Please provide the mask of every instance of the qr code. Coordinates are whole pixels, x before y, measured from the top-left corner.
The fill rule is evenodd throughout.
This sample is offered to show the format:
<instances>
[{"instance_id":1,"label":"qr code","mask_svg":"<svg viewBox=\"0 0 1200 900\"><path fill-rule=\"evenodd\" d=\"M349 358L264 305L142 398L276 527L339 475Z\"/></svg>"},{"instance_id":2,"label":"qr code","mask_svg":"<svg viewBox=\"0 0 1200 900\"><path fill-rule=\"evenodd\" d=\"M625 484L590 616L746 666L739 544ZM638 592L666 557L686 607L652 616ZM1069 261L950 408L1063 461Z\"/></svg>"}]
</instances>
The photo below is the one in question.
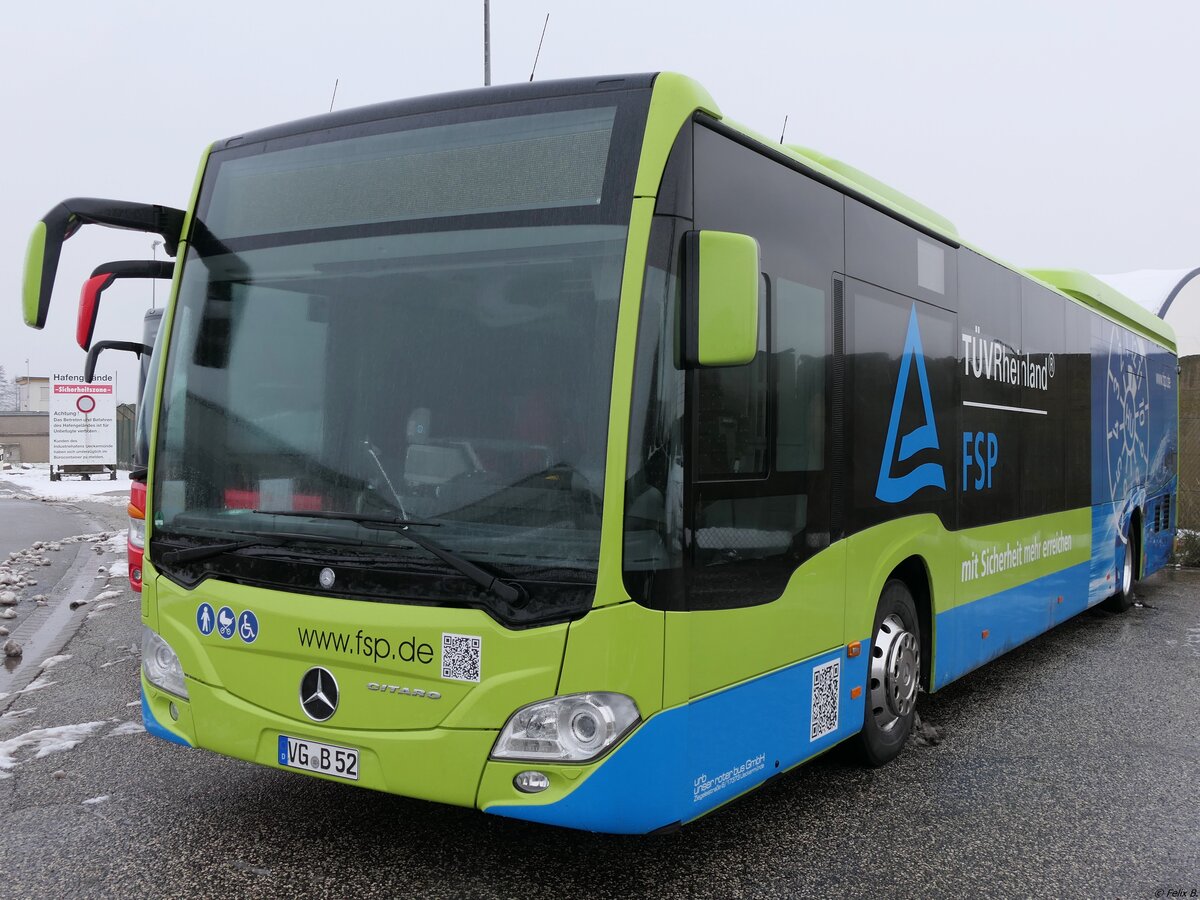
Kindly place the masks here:
<instances>
[{"instance_id":1,"label":"qr code","mask_svg":"<svg viewBox=\"0 0 1200 900\"><path fill-rule=\"evenodd\" d=\"M840 657L813 669L811 712L811 733L810 740L814 741L837 730L839 714L840 680Z\"/></svg>"},{"instance_id":2,"label":"qr code","mask_svg":"<svg viewBox=\"0 0 1200 900\"><path fill-rule=\"evenodd\" d=\"M477 636L443 633L442 638L442 663L441 678L446 679L479 683L481 674L481 638Z\"/></svg>"}]
</instances>

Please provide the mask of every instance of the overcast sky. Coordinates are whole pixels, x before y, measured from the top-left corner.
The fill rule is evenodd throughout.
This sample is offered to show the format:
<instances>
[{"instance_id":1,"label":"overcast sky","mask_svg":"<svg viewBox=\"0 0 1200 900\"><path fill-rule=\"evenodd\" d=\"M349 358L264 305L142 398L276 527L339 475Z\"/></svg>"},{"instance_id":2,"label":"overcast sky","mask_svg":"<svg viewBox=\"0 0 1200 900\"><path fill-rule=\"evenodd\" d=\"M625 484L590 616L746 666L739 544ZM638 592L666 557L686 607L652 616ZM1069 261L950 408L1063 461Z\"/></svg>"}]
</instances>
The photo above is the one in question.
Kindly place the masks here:
<instances>
[{"instance_id":1,"label":"overcast sky","mask_svg":"<svg viewBox=\"0 0 1200 900\"><path fill-rule=\"evenodd\" d=\"M787 138L841 158L920 200L954 221L965 239L1017 265L1081 268L1098 272L1200 266L1200 191L1195 55L1200 29L1200 4L1188 2L873 2L791 2L492 0L492 83L528 80L545 14L551 14L536 78L675 70L700 80L727 116L773 136L789 115ZM10 374L82 371L83 355L73 341L78 289L95 265L112 259L150 258L152 236L86 228L66 244L47 328L37 333L20 323L20 280L29 229L55 203L72 195L114 198L185 206L202 150L213 140L327 110L338 78L337 109L482 84L482 1L356 2L209 0L203 3L67 1L6 6L0 33L0 88L5 126L0 150L0 362ZM95 338L135 340L151 298L148 283L126 282L105 294ZM108 353L101 368L117 368L121 400L133 400L137 371L131 357Z\"/></svg>"}]
</instances>

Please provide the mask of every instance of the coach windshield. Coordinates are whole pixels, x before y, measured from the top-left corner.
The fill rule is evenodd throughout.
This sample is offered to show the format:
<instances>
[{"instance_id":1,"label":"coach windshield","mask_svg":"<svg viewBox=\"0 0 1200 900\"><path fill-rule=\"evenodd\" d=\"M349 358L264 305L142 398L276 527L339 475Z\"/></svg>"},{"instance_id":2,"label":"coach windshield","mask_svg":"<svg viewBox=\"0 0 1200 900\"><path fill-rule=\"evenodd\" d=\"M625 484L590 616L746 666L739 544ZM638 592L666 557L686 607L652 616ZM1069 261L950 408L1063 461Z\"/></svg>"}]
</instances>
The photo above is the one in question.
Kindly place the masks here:
<instances>
[{"instance_id":1,"label":"coach windshield","mask_svg":"<svg viewBox=\"0 0 1200 900\"><path fill-rule=\"evenodd\" d=\"M155 463L153 559L161 572L186 585L208 576L314 592L319 568L334 561L349 575L329 591L367 599L479 605L512 624L544 621L582 612L590 605L597 567L611 373L640 112L625 95L601 95L471 111L354 127L214 153L206 175L173 320ZM401 520L421 520L419 538L520 588L518 601L505 600L407 536Z\"/></svg>"}]
</instances>

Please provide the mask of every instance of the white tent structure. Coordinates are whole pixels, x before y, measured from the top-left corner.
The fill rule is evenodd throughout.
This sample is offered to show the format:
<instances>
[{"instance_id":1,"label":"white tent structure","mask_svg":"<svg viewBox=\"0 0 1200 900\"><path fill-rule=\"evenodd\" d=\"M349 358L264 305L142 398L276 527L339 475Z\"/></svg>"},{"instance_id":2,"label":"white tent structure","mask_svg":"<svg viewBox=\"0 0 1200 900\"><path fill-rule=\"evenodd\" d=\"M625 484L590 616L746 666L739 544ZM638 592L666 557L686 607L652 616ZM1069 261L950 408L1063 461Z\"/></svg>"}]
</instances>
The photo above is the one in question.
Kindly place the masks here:
<instances>
[{"instance_id":1,"label":"white tent structure","mask_svg":"<svg viewBox=\"0 0 1200 900\"><path fill-rule=\"evenodd\" d=\"M1143 270L1125 273L1095 276L1170 324L1176 332L1178 355L1182 357L1200 354L1200 268L1173 270Z\"/></svg>"}]
</instances>

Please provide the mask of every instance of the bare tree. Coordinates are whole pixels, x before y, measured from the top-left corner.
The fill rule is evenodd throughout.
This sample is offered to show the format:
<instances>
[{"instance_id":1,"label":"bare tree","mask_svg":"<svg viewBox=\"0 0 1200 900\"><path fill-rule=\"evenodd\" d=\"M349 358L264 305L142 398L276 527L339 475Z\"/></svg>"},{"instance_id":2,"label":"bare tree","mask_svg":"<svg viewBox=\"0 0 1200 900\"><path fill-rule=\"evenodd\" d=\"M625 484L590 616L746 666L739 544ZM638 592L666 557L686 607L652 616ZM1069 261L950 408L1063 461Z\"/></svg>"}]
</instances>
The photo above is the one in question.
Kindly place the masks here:
<instances>
[{"instance_id":1,"label":"bare tree","mask_svg":"<svg viewBox=\"0 0 1200 900\"><path fill-rule=\"evenodd\" d=\"M17 386L8 378L4 367L0 364L0 411L5 411L16 410L18 406L18 395Z\"/></svg>"}]
</instances>

